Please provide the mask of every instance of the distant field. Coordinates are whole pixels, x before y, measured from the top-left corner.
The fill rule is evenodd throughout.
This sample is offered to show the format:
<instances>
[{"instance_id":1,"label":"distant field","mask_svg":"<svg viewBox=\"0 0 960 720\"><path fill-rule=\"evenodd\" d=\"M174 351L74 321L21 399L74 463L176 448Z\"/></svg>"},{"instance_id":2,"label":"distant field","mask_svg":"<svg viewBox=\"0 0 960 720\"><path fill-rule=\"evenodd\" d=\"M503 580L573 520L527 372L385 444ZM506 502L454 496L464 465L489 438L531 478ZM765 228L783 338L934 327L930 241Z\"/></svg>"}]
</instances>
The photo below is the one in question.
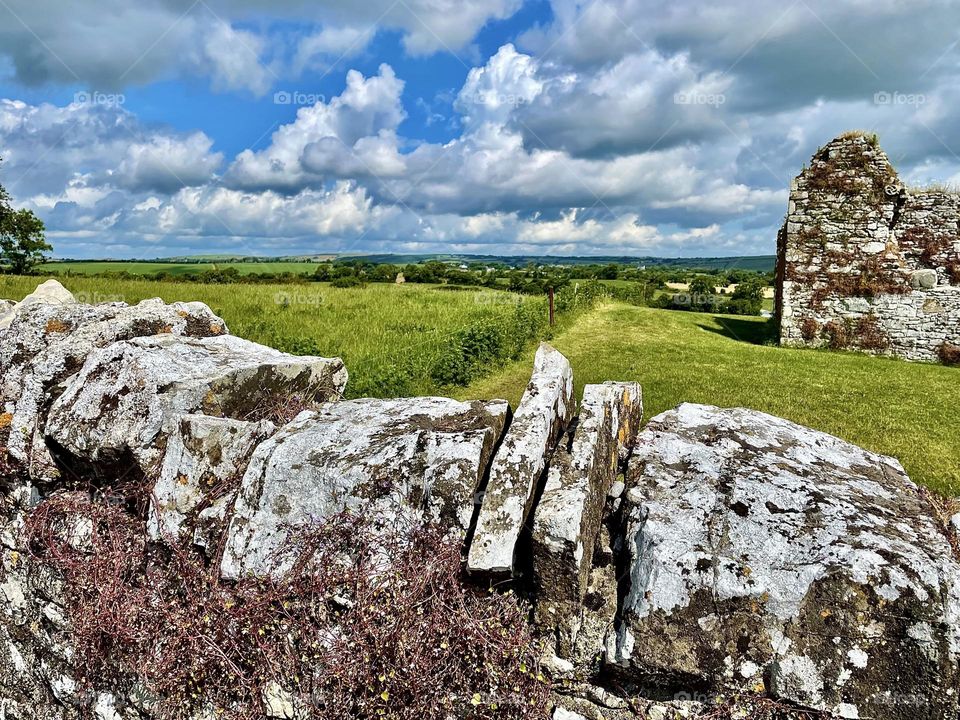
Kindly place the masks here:
<instances>
[{"instance_id":1,"label":"distant field","mask_svg":"<svg viewBox=\"0 0 960 720\"><path fill-rule=\"evenodd\" d=\"M39 271L60 274L69 273L79 275L126 272L135 275L153 275L160 272L166 272L172 275L198 274L206 270L236 268L241 275L256 273L277 273L286 272L302 274L312 274L317 267L317 263L305 262L265 262L261 263L229 262L216 262L180 263L122 261L124 262L48 262L39 267Z\"/></svg>"},{"instance_id":2,"label":"distant field","mask_svg":"<svg viewBox=\"0 0 960 720\"><path fill-rule=\"evenodd\" d=\"M122 301L133 304L145 298L161 297L166 301L201 301L226 320L233 334L292 353L343 357L350 373L349 396L396 396L437 393L436 366L460 331L480 326L490 331L479 340L491 344L490 333L503 330L525 334L538 330L530 324L535 319L545 324L546 306L545 299L488 290L449 291L422 285L371 284L364 288L338 289L323 283L287 285L219 285L74 277L61 279L66 287L85 302ZM0 298L19 300L34 289L43 278L0 276Z\"/></svg>"},{"instance_id":3,"label":"distant field","mask_svg":"<svg viewBox=\"0 0 960 720\"><path fill-rule=\"evenodd\" d=\"M772 341L772 329L768 320L652 309L611 303L582 316L572 328L555 336L553 344L572 360L577 385L613 380L638 380L643 386L645 414L648 418L686 401L729 407L743 406L765 411L830 433L871 450L898 457L914 480L951 495L960 495L960 432L956 431L960 401L960 369L847 353L781 348L760 343ZM529 378L533 352L457 393L460 398L504 397L517 403Z\"/></svg>"}]
</instances>

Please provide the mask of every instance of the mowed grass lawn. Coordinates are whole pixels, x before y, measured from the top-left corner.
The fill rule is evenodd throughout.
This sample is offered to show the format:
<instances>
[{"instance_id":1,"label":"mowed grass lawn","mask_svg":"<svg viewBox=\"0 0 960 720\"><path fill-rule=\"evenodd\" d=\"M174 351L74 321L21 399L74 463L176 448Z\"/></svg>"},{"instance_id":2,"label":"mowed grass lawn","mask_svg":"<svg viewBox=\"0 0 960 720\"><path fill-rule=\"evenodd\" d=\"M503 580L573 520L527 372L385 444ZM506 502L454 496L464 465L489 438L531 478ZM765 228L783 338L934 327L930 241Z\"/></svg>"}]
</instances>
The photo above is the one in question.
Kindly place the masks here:
<instances>
[{"instance_id":1,"label":"mowed grass lawn","mask_svg":"<svg viewBox=\"0 0 960 720\"><path fill-rule=\"evenodd\" d=\"M899 458L913 480L950 495L960 495L960 369L852 354L785 348L760 344L771 337L770 321L726 317L608 304L587 314L551 342L571 360L579 393L583 384L614 380L637 380L643 385L645 417L649 418L686 401L727 407L742 406L761 410L838 436L858 445ZM458 392L461 398L506 397L516 405L529 379L534 349L524 358Z\"/></svg>"}]
</instances>

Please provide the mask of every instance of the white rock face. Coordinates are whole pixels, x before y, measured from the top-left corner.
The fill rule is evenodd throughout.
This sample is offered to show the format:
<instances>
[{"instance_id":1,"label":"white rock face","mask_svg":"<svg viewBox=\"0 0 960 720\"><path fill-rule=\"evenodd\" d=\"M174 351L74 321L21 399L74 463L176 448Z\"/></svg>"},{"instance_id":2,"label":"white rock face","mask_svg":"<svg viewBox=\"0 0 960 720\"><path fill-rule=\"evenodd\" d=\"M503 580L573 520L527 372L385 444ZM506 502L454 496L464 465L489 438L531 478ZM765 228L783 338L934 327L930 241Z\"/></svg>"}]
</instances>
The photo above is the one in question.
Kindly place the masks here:
<instances>
[{"instance_id":1,"label":"white rock face","mask_svg":"<svg viewBox=\"0 0 960 720\"><path fill-rule=\"evenodd\" d=\"M358 400L324 404L319 411L303 413L257 448L244 476L229 529L221 570L224 577L235 578L249 573L261 575L282 571L294 558L296 550L276 567L273 563L292 526L320 522L345 510L363 511L377 522L394 524L425 519L442 521L465 535L473 514L476 493L505 424L509 409L506 401L464 403L444 398L417 398L394 400Z\"/></svg>"},{"instance_id":2,"label":"white rock face","mask_svg":"<svg viewBox=\"0 0 960 720\"><path fill-rule=\"evenodd\" d=\"M78 301L58 280L50 279L41 284L30 294L25 297L18 304L10 301L2 301L0 308L0 330L6 329L12 322L16 314L28 306L36 304L43 304L57 306L74 304Z\"/></svg>"},{"instance_id":3,"label":"white rock face","mask_svg":"<svg viewBox=\"0 0 960 720\"><path fill-rule=\"evenodd\" d=\"M617 476L619 460L625 460L642 418L641 390L638 383L609 383L585 386L578 421L575 425L568 451L563 442L551 460L545 487L534 514L532 537L533 568L538 600L536 614L538 624L554 628L560 642L559 651L566 653L575 638L592 565L595 544L603 517L605 502Z\"/></svg>"},{"instance_id":4,"label":"white rock face","mask_svg":"<svg viewBox=\"0 0 960 720\"><path fill-rule=\"evenodd\" d=\"M153 490L148 528L151 539L156 540L166 537L182 541L182 533L197 525L200 518L196 517L226 493L233 494L252 453L258 444L270 436L277 428L269 421L253 422L197 415L186 415L181 418L167 445L159 477Z\"/></svg>"},{"instance_id":5,"label":"white rock face","mask_svg":"<svg viewBox=\"0 0 960 720\"><path fill-rule=\"evenodd\" d=\"M630 674L692 677L720 685L736 685L745 668L768 670L771 693L807 706L866 717L929 719L956 716L960 653L960 566L928 507L897 461L862 450L831 436L756 411L683 405L652 420L638 438L628 475L626 545L631 573L620 628L608 638L607 662ZM889 693L930 698L925 705L886 703Z\"/></svg>"},{"instance_id":6,"label":"white rock face","mask_svg":"<svg viewBox=\"0 0 960 720\"><path fill-rule=\"evenodd\" d=\"M261 411L272 402L291 393L301 393L322 400L340 398L348 375L340 359L293 356L232 336L197 339L161 335L118 342L92 353L50 409L45 434L63 454L66 462L88 467L103 476L133 470L146 474L160 465L166 441L183 415L196 413L244 419Z\"/></svg>"},{"instance_id":7,"label":"white rock face","mask_svg":"<svg viewBox=\"0 0 960 720\"><path fill-rule=\"evenodd\" d=\"M478 518L476 530L468 555L468 568L471 572L489 574L508 574L513 572L516 545L531 508L534 493L551 451L572 417L573 409L573 375L571 366L563 355L545 343L537 351L533 374L501 446L493 460L488 484Z\"/></svg>"},{"instance_id":8,"label":"white rock face","mask_svg":"<svg viewBox=\"0 0 960 720\"><path fill-rule=\"evenodd\" d=\"M199 337L218 336L228 333L226 324L202 303L176 303L168 305L159 299L150 299L131 307L119 302L95 306L74 304L64 306L36 303L26 306L16 317L0 347L0 400L4 409L12 415L8 450L12 458L23 465L34 478L56 473L42 438L45 410L58 390L57 386L79 370L92 352L117 341L157 334Z\"/></svg>"}]
</instances>

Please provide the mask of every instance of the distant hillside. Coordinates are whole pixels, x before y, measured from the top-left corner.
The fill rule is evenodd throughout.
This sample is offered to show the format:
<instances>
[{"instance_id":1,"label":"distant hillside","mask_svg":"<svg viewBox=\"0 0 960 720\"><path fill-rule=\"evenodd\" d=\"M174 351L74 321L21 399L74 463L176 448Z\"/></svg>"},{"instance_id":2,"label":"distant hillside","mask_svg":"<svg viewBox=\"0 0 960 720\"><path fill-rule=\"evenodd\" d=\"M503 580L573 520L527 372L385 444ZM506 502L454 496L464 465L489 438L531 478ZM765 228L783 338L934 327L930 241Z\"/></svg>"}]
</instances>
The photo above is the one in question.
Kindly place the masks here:
<instances>
[{"instance_id":1,"label":"distant hillside","mask_svg":"<svg viewBox=\"0 0 960 720\"><path fill-rule=\"evenodd\" d=\"M335 262L350 262L359 260L379 264L387 263L398 264L416 263L431 260L446 262L505 264L511 266L524 266L531 263L546 265L577 265L606 264L645 265L649 267L661 267L702 270L725 269L754 270L768 272L774 270L776 258L774 255L734 257L696 258L671 258L624 256L531 256L462 255L454 254L415 255L374 254L376 255L363 255L338 256Z\"/></svg>"}]
</instances>

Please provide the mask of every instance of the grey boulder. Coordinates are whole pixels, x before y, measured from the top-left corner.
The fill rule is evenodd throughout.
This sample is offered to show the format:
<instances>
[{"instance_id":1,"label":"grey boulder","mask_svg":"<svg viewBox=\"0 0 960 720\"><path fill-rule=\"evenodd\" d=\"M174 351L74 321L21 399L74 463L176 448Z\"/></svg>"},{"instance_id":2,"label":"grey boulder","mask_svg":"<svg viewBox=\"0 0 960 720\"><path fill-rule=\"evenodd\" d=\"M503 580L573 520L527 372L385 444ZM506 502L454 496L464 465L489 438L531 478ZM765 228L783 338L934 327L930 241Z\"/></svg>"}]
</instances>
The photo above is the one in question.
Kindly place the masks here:
<instances>
[{"instance_id":1,"label":"grey boulder","mask_svg":"<svg viewBox=\"0 0 960 720\"><path fill-rule=\"evenodd\" d=\"M223 521L227 503L232 502L249 459L258 444L270 436L277 429L271 421L250 422L202 415L184 415L168 440L158 479L151 495L151 505L147 528L152 540L169 539L176 541L194 539L205 546L216 533L216 520Z\"/></svg>"},{"instance_id":2,"label":"grey boulder","mask_svg":"<svg viewBox=\"0 0 960 720\"><path fill-rule=\"evenodd\" d=\"M56 474L42 437L46 410L62 389L62 382L79 371L90 354L117 341L158 334L198 337L218 336L228 333L225 323L202 303L165 303L159 299L150 299L133 306L117 303L96 305L32 303L18 313L0 350L0 403L11 416L11 434L8 449L11 458L23 465L34 479Z\"/></svg>"},{"instance_id":3,"label":"grey boulder","mask_svg":"<svg viewBox=\"0 0 960 720\"><path fill-rule=\"evenodd\" d=\"M373 523L395 527L427 520L443 523L465 537L471 523L476 495L510 411L506 401L460 402L444 398L429 397L394 400L365 399L324 404L317 412L304 412L257 448L244 475L230 524L221 569L223 577L234 578L249 574L261 576L284 571L296 558L296 547L287 542L291 528L324 522L344 511L364 512Z\"/></svg>"},{"instance_id":4,"label":"grey boulder","mask_svg":"<svg viewBox=\"0 0 960 720\"><path fill-rule=\"evenodd\" d=\"M839 439L759 412L685 404L653 419L639 437L629 466L625 547L629 572L619 628L609 634L606 659L611 669L632 678L671 684L692 683L757 691L841 716L928 719L957 716L960 649L960 566L931 509L896 460L863 450Z\"/></svg>"},{"instance_id":5,"label":"grey boulder","mask_svg":"<svg viewBox=\"0 0 960 720\"><path fill-rule=\"evenodd\" d=\"M295 392L320 401L340 398L348 375L340 359L294 356L229 335L202 339L159 335L114 343L91 354L79 372L71 377L63 394L54 401L46 423L46 440L57 452L61 463L93 476L113 478L129 474L150 475L158 470L169 435L174 432L182 415L199 413L219 417L257 420L268 415L270 407Z\"/></svg>"}]
</instances>

